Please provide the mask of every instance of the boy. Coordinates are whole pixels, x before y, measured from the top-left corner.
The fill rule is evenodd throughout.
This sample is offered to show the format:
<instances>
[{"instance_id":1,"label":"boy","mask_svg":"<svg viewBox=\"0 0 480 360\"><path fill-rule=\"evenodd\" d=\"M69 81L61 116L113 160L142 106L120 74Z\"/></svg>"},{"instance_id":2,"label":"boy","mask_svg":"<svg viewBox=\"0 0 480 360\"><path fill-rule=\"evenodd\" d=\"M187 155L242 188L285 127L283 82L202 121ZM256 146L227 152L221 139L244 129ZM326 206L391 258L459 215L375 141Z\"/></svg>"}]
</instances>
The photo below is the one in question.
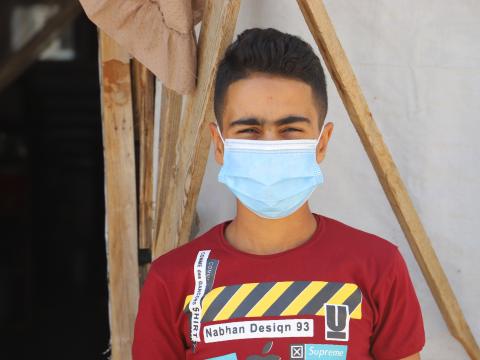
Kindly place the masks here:
<instances>
[{"instance_id":1,"label":"boy","mask_svg":"<svg viewBox=\"0 0 480 360\"><path fill-rule=\"evenodd\" d=\"M334 124L325 122L327 103L325 79L321 63L308 44L297 37L272 29L253 28L245 31L229 46L218 68L214 98L214 109L217 122L209 124L215 148L215 160L222 165L218 178L236 195L237 212L234 219L218 224L192 241L154 260L141 292L132 349L133 360L184 359L418 359L425 340L421 310L404 261L396 246L386 240L311 211L307 200L316 187L324 181L319 163L324 159Z\"/></svg>"}]
</instances>

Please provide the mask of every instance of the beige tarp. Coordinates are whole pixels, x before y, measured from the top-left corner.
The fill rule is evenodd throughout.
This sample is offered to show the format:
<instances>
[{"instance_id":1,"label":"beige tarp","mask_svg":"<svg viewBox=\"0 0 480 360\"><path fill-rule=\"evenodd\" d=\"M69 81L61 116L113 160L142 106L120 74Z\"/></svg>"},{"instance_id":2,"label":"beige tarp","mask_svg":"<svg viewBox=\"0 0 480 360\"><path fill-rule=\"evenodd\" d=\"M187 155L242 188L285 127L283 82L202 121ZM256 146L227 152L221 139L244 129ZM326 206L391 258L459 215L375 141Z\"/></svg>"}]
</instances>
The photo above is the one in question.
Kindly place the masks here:
<instances>
[{"instance_id":1,"label":"beige tarp","mask_svg":"<svg viewBox=\"0 0 480 360\"><path fill-rule=\"evenodd\" d=\"M194 26L202 20L204 0L79 0L87 15L96 25L125 48L130 54L136 58L148 68L163 82L165 86L182 94L191 93L195 88L197 62L196 49L196 38L194 32Z\"/></svg>"}]
</instances>

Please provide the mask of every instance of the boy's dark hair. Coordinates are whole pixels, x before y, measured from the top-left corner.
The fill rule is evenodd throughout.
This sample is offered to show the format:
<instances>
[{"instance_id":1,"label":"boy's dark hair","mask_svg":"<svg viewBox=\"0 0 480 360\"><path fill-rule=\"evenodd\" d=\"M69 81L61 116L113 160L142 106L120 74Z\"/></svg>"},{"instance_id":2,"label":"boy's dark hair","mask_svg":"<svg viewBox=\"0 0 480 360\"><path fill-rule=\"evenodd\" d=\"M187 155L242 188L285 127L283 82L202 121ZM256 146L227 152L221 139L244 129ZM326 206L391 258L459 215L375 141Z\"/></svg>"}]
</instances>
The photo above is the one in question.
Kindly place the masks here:
<instances>
[{"instance_id":1,"label":"boy's dark hair","mask_svg":"<svg viewBox=\"0 0 480 360\"><path fill-rule=\"evenodd\" d=\"M320 60L309 44L298 37L272 28L250 28L238 35L236 40L227 47L225 54L218 67L216 78L214 97L214 113L221 130L225 96L228 86L235 81L246 78L253 72L262 72L301 80L310 85L313 91L319 115L319 126L321 127L328 109L326 85L324 72Z\"/></svg>"}]
</instances>

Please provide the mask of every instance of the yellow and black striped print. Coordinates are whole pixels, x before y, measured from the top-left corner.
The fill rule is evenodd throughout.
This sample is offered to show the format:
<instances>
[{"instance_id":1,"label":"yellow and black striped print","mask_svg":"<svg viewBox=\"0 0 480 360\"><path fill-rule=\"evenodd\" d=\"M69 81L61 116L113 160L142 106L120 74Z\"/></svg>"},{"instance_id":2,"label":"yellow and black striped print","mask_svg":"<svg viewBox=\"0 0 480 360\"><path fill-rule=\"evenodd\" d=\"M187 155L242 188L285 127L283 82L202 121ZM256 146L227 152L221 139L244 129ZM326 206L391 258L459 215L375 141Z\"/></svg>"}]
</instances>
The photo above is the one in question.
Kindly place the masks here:
<instances>
[{"instance_id":1,"label":"yellow and black striped print","mask_svg":"<svg viewBox=\"0 0 480 360\"><path fill-rule=\"evenodd\" d=\"M356 284L348 283L313 281L284 281L276 282L249 283L217 287L208 292L204 297L202 303L202 322L217 321L245 317L308 315L324 316L324 303L348 305L350 317L354 319L361 319L362 315L361 309L362 297L361 291ZM192 295L188 295L185 300L184 311L188 312Z\"/></svg>"}]
</instances>

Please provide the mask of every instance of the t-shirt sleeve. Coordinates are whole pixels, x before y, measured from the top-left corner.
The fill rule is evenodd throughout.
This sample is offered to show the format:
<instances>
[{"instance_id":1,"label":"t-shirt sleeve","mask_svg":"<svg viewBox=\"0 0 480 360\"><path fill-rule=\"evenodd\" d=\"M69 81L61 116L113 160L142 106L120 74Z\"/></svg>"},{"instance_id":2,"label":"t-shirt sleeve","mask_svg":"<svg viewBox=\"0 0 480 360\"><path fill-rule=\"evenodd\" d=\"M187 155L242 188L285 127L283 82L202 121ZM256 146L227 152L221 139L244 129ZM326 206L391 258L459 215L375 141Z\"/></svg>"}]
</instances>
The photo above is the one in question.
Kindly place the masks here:
<instances>
[{"instance_id":1,"label":"t-shirt sleeve","mask_svg":"<svg viewBox=\"0 0 480 360\"><path fill-rule=\"evenodd\" d=\"M377 309L377 318L374 325L371 350L376 360L396 360L404 358L419 352L423 347L425 343L425 337L423 321L421 310L409 273L404 260L397 247L395 248L390 269L381 279L374 295Z\"/></svg>"},{"instance_id":2,"label":"t-shirt sleeve","mask_svg":"<svg viewBox=\"0 0 480 360\"><path fill-rule=\"evenodd\" d=\"M150 268L143 285L140 295L137 314L134 327L134 337L132 347L132 360L138 360L179 359L185 359L185 350L181 334L176 325L166 286L159 276Z\"/></svg>"}]
</instances>

